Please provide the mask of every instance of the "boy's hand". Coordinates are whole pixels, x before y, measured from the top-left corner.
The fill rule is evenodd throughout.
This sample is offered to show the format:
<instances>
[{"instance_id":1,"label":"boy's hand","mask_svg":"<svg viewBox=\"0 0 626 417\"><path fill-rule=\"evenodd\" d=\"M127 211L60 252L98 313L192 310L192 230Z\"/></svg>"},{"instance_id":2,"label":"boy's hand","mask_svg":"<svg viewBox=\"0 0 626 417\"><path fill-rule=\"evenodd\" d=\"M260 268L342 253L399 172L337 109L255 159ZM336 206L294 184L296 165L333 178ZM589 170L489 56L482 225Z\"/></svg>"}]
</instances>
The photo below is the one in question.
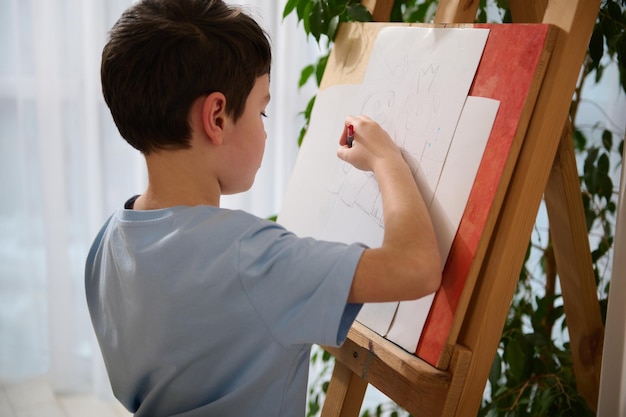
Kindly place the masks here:
<instances>
[{"instance_id":1,"label":"boy's hand","mask_svg":"<svg viewBox=\"0 0 626 417\"><path fill-rule=\"evenodd\" d=\"M361 170L373 171L379 188L383 207L384 236L380 247L365 250L356 269L348 302L356 303L394 301L416 299L436 291L441 281L441 256L429 213L413 177L410 167L405 161L400 150L385 130L376 122L365 116L348 116L345 121L345 127L339 141L340 147L337 151L338 157ZM349 125L353 126L353 147L348 146L347 134Z\"/></svg>"},{"instance_id":2,"label":"boy's hand","mask_svg":"<svg viewBox=\"0 0 626 417\"><path fill-rule=\"evenodd\" d=\"M339 141L341 146L337 151L337 156L357 168L364 171L371 171L375 172L380 164L388 163L394 161L402 163L402 156L399 149L385 130L376 122L366 116L362 115L357 117L352 116L348 116L345 121L344 129ZM347 142L348 126L353 125L354 137L352 147L349 147ZM400 158L399 162L396 158Z\"/></svg>"}]
</instances>

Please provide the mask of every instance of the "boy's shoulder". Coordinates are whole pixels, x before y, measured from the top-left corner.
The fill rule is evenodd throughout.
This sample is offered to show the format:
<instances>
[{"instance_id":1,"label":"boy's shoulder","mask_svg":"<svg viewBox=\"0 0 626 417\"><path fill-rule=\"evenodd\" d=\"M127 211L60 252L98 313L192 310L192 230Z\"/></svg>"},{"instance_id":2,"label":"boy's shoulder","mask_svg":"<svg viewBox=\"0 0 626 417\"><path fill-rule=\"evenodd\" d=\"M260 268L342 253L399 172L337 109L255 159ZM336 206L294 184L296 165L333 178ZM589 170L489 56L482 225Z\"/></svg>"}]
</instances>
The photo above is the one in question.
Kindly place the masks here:
<instances>
[{"instance_id":1,"label":"boy's shoulder","mask_svg":"<svg viewBox=\"0 0 626 417\"><path fill-rule=\"evenodd\" d=\"M107 220L94 240L90 249L87 264L93 266L101 260L114 258L118 260L127 256L144 258L156 263L168 262L172 259L185 258L198 254L202 257L209 253L240 253L240 245L244 244L246 248L245 253L257 252L273 246L287 233L283 227L272 221L263 219L241 210L232 210L209 206L199 206L187 207L182 206L147 211L124 209L120 208Z\"/></svg>"},{"instance_id":2,"label":"boy's shoulder","mask_svg":"<svg viewBox=\"0 0 626 417\"><path fill-rule=\"evenodd\" d=\"M264 219L244 211L221 208L213 206L200 205L198 206L178 206L155 210L144 210L118 209L111 217L103 231L99 236L101 241L122 233L125 239L130 239L134 241L181 240L188 239L214 241L235 241L263 236L267 241L289 232L281 225L269 219Z\"/></svg>"}]
</instances>

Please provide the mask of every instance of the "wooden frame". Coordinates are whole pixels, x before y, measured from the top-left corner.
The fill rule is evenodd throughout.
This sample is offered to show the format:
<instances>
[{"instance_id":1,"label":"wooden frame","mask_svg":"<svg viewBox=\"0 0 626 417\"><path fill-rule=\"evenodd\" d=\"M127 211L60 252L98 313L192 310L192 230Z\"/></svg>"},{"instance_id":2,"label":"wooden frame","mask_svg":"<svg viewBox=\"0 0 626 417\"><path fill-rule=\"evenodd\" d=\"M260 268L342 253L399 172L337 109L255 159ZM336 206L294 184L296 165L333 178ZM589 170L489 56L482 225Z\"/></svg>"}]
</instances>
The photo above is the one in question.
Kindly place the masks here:
<instances>
[{"instance_id":1,"label":"wooden frame","mask_svg":"<svg viewBox=\"0 0 626 417\"><path fill-rule=\"evenodd\" d=\"M322 413L324 417L358 415L366 387L371 383L412 414L423 416L459 416L476 415L522 266L527 244L544 191L567 318L578 389L593 410L597 403L604 330L600 315L571 136L569 132L568 110L582 63L600 5L600 0L509 0L514 22L541 22L553 25L558 32L551 58L514 168L475 282L463 295L466 306L454 318L453 337L448 340L451 360L440 369L401 349L357 323L350 331L347 342L340 348L329 350L337 360ZM479 0L440 0L435 19L437 23L472 23L476 14ZM363 1L378 21L387 21L394 0Z\"/></svg>"}]
</instances>

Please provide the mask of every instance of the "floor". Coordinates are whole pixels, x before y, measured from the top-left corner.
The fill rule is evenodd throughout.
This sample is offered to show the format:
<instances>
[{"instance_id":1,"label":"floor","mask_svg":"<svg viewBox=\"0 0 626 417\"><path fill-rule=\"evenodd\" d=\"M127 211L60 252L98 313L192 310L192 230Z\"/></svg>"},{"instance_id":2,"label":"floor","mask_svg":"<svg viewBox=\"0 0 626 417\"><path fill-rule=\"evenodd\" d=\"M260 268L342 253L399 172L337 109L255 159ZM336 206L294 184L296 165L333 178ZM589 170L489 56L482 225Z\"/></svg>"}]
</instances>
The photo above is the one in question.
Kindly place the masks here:
<instances>
[{"instance_id":1,"label":"floor","mask_svg":"<svg viewBox=\"0 0 626 417\"><path fill-rule=\"evenodd\" d=\"M74 395L68 396L56 395L46 380L42 378L38 378L15 385L8 385L0 382L0 417L7 417L129 417L133 415L128 412L117 402L107 402L90 395Z\"/></svg>"},{"instance_id":2,"label":"floor","mask_svg":"<svg viewBox=\"0 0 626 417\"><path fill-rule=\"evenodd\" d=\"M91 395L56 395L46 379L42 377L33 379L19 384L8 384L0 380L0 417L132 417L132 414L127 411L117 402L104 401ZM369 385L363 405L374 410L377 404L385 403L386 397Z\"/></svg>"}]
</instances>

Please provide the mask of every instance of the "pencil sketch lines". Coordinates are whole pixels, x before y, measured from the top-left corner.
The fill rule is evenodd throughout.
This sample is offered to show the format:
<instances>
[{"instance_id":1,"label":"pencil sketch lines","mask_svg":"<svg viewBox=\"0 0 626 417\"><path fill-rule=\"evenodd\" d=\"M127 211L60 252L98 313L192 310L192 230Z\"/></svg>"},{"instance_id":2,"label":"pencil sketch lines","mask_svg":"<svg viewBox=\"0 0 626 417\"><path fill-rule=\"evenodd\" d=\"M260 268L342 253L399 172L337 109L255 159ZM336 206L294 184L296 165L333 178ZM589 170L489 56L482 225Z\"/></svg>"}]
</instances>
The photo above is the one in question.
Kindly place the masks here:
<instances>
[{"instance_id":1,"label":"pencil sketch lines","mask_svg":"<svg viewBox=\"0 0 626 417\"><path fill-rule=\"evenodd\" d=\"M343 162L339 164L343 173L342 179L338 184L337 190L330 189L329 192L337 196L339 202L346 207L357 209L368 216L380 229L384 228L382 205L381 196L374 175L370 172L365 172L354 168L348 164Z\"/></svg>"},{"instance_id":2,"label":"pencil sketch lines","mask_svg":"<svg viewBox=\"0 0 626 417\"><path fill-rule=\"evenodd\" d=\"M419 70L417 84L417 92L418 94L422 91L430 92L436 77L439 70L439 65L434 65L432 64L420 69Z\"/></svg>"},{"instance_id":3,"label":"pencil sketch lines","mask_svg":"<svg viewBox=\"0 0 626 417\"><path fill-rule=\"evenodd\" d=\"M386 73L396 87L379 88L366 88L367 93L363 99L360 112L377 121L390 135L400 148L412 171L415 180L425 188L434 188L444 164L451 138L442 137L441 120L442 101L439 91L442 87L438 85L440 79L441 65L435 62L422 63L411 61L407 55L395 61L396 65L391 62L385 62ZM384 227L381 197L374 175L354 169L348 163L342 163L341 178L335 190L329 190L346 207L359 209L368 216L380 227ZM428 169L422 169L425 163Z\"/></svg>"}]
</instances>

